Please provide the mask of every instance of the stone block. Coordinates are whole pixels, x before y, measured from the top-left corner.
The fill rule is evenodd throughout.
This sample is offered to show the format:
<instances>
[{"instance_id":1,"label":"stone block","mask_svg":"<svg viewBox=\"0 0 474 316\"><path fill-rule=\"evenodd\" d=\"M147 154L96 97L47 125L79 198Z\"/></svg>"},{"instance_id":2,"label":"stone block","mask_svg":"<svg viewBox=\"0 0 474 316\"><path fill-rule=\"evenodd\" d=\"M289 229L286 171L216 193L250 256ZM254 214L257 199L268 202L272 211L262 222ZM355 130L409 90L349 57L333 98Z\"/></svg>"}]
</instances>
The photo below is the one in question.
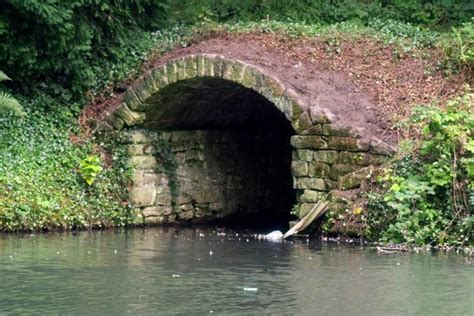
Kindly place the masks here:
<instances>
[{"instance_id":1,"label":"stone block","mask_svg":"<svg viewBox=\"0 0 474 316\"><path fill-rule=\"evenodd\" d=\"M306 177L308 174L308 163L304 161L292 161L291 166L291 168L293 176L298 177Z\"/></svg>"},{"instance_id":2,"label":"stone block","mask_svg":"<svg viewBox=\"0 0 474 316\"><path fill-rule=\"evenodd\" d=\"M147 88L148 89L150 94L152 94L156 92L162 88L162 85L157 85L157 81L155 80L154 75L152 72L147 72L149 73L145 73L143 78L144 78Z\"/></svg>"},{"instance_id":3,"label":"stone block","mask_svg":"<svg viewBox=\"0 0 474 316\"><path fill-rule=\"evenodd\" d=\"M192 197L189 195L184 193L180 193L177 197L176 200L176 204L180 205L184 205L188 204L192 202Z\"/></svg>"},{"instance_id":4,"label":"stone block","mask_svg":"<svg viewBox=\"0 0 474 316\"><path fill-rule=\"evenodd\" d=\"M208 217L212 215L212 211L209 209L209 205L208 204L204 205L196 205L194 217L199 218Z\"/></svg>"},{"instance_id":5,"label":"stone block","mask_svg":"<svg viewBox=\"0 0 474 316\"><path fill-rule=\"evenodd\" d=\"M293 147L298 149L302 148L307 149L323 149L328 147L328 145L326 141L320 136L303 136L297 135L291 137L291 141L290 142Z\"/></svg>"},{"instance_id":6,"label":"stone block","mask_svg":"<svg viewBox=\"0 0 474 316\"><path fill-rule=\"evenodd\" d=\"M131 110L137 110L140 106L142 103L139 99L134 90L133 86L130 86L125 92L123 96L123 101L128 105Z\"/></svg>"},{"instance_id":7,"label":"stone block","mask_svg":"<svg viewBox=\"0 0 474 316\"><path fill-rule=\"evenodd\" d=\"M327 189L326 183L324 179L315 178L311 178L307 177L309 178L296 178L295 181L294 185L295 189L311 189L321 191L326 191Z\"/></svg>"},{"instance_id":8,"label":"stone block","mask_svg":"<svg viewBox=\"0 0 474 316\"><path fill-rule=\"evenodd\" d=\"M295 131L299 134L302 134L302 132L313 126L313 121L312 123L311 118L309 112L305 111L298 117L298 118L296 122L294 124Z\"/></svg>"},{"instance_id":9,"label":"stone block","mask_svg":"<svg viewBox=\"0 0 474 316\"><path fill-rule=\"evenodd\" d=\"M151 206L155 203L156 194L156 190L154 184L146 184L148 185L138 186L133 186L129 193L130 203L136 207Z\"/></svg>"},{"instance_id":10,"label":"stone block","mask_svg":"<svg viewBox=\"0 0 474 316\"><path fill-rule=\"evenodd\" d=\"M160 212L160 208L156 206L152 206L150 207L145 207L142 211L142 215L145 217L155 216L159 216L163 214Z\"/></svg>"},{"instance_id":11,"label":"stone block","mask_svg":"<svg viewBox=\"0 0 474 316\"><path fill-rule=\"evenodd\" d=\"M135 81L133 85L133 89L136 95L141 102L142 103L146 101L151 95L151 93L150 89L147 84L147 83L143 77L141 77Z\"/></svg>"},{"instance_id":12,"label":"stone block","mask_svg":"<svg viewBox=\"0 0 474 316\"><path fill-rule=\"evenodd\" d=\"M124 138L124 143L127 144L149 144L153 142L156 138L157 134L146 130L129 130L131 131L127 131L123 134Z\"/></svg>"},{"instance_id":13,"label":"stone block","mask_svg":"<svg viewBox=\"0 0 474 316\"><path fill-rule=\"evenodd\" d=\"M164 87L169 84L168 81L166 66L162 66L154 70L152 73L153 78L155 83L154 84L157 90L158 90Z\"/></svg>"},{"instance_id":14,"label":"stone block","mask_svg":"<svg viewBox=\"0 0 474 316\"><path fill-rule=\"evenodd\" d=\"M184 80L188 78L187 74L187 70L186 65L184 58L180 58L175 60L176 66L176 79L177 81Z\"/></svg>"},{"instance_id":15,"label":"stone block","mask_svg":"<svg viewBox=\"0 0 474 316\"><path fill-rule=\"evenodd\" d=\"M132 180L133 184L138 186L143 185L156 183L158 178L156 174L152 172L144 171L145 170L136 169L133 174Z\"/></svg>"},{"instance_id":16,"label":"stone block","mask_svg":"<svg viewBox=\"0 0 474 316\"><path fill-rule=\"evenodd\" d=\"M243 71L243 74L239 82L242 85L246 87L254 90L258 92L260 92L263 86L264 82L262 74L254 67L250 66L246 66Z\"/></svg>"},{"instance_id":17,"label":"stone block","mask_svg":"<svg viewBox=\"0 0 474 316\"><path fill-rule=\"evenodd\" d=\"M119 130L123 129L125 122L118 116L114 113L113 113L109 115L107 119L108 122L114 129Z\"/></svg>"},{"instance_id":18,"label":"stone block","mask_svg":"<svg viewBox=\"0 0 474 316\"><path fill-rule=\"evenodd\" d=\"M339 152L337 151L319 150L313 152L313 160L315 161L324 162L330 164L332 164L337 163L338 159Z\"/></svg>"},{"instance_id":19,"label":"stone block","mask_svg":"<svg viewBox=\"0 0 474 316\"><path fill-rule=\"evenodd\" d=\"M191 210L185 211L181 211L177 213L177 216L178 220L184 221L188 221L194 218L194 211L192 208Z\"/></svg>"},{"instance_id":20,"label":"stone block","mask_svg":"<svg viewBox=\"0 0 474 316\"><path fill-rule=\"evenodd\" d=\"M284 97L284 92L285 90L279 82L272 78L264 75L263 79L264 83L260 92L261 94L269 100L277 104L278 99L280 99L283 95Z\"/></svg>"},{"instance_id":21,"label":"stone block","mask_svg":"<svg viewBox=\"0 0 474 316\"><path fill-rule=\"evenodd\" d=\"M350 152L342 151L339 155L339 161L340 163L357 165L360 166L379 165L383 163L383 162L387 160L387 156L379 155L373 155L368 153L354 152Z\"/></svg>"},{"instance_id":22,"label":"stone block","mask_svg":"<svg viewBox=\"0 0 474 316\"><path fill-rule=\"evenodd\" d=\"M325 178L329 177L331 169L331 167L329 164L322 162L313 161L309 163L308 170L308 175L311 177L321 178Z\"/></svg>"},{"instance_id":23,"label":"stone block","mask_svg":"<svg viewBox=\"0 0 474 316\"><path fill-rule=\"evenodd\" d=\"M179 205L179 210L184 212L189 211L194 209L193 205L191 203L187 203L185 204Z\"/></svg>"},{"instance_id":24,"label":"stone block","mask_svg":"<svg viewBox=\"0 0 474 316\"><path fill-rule=\"evenodd\" d=\"M316 125L314 125L299 133L302 135L324 135L322 129L322 125L318 124Z\"/></svg>"},{"instance_id":25,"label":"stone block","mask_svg":"<svg viewBox=\"0 0 474 316\"><path fill-rule=\"evenodd\" d=\"M152 156L131 156L129 160L130 165L135 168L140 169L152 169L156 168L157 164L156 162L156 158Z\"/></svg>"},{"instance_id":26,"label":"stone block","mask_svg":"<svg viewBox=\"0 0 474 316\"><path fill-rule=\"evenodd\" d=\"M313 160L313 155L314 151L313 150L303 149L300 149L296 150L296 158L303 161L309 161Z\"/></svg>"},{"instance_id":27,"label":"stone block","mask_svg":"<svg viewBox=\"0 0 474 316\"><path fill-rule=\"evenodd\" d=\"M173 213L172 215L165 215L155 216L145 217L144 219L144 223L150 225L164 225L169 224L175 222L176 217Z\"/></svg>"},{"instance_id":28,"label":"stone block","mask_svg":"<svg viewBox=\"0 0 474 316\"><path fill-rule=\"evenodd\" d=\"M222 58L218 57L211 59L205 59L204 62L204 69L209 68L207 67L212 67L212 71L215 77L222 77L223 72L224 62Z\"/></svg>"},{"instance_id":29,"label":"stone block","mask_svg":"<svg viewBox=\"0 0 474 316\"><path fill-rule=\"evenodd\" d=\"M299 197L298 201L304 203L316 203L325 197L326 193L318 191L310 190L304 190L303 194Z\"/></svg>"},{"instance_id":30,"label":"stone block","mask_svg":"<svg viewBox=\"0 0 474 316\"><path fill-rule=\"evenodd\" d=\"M145 121L145 117L146 117L145 113L132 111L125 102L124 102L119 105L119 106L115 111L114 113L121 118L126 125L131 126L141 124Z\"/></svg>"},{"instance_id":31,"label":"stone block","mask_svg":"<svg viewBox=\"0 0 474 316\"><path fill-rule=\"evenodd\" d=\"M369 145L366 141L359 139L358 139L351 137L347 137L331 136L329 137L328 138L328 148L331 149L346 151L368 151L369 149Z\"/></svg>"},{"instance_id":32,"label":"stone block","mask_svg":"<svg viewBox=\"0 0 474 316\"><path fill-rule=\"evenodd\" d=\"M326 124L322 125L322 135L333 136L346 137L357 138L361 138L360 134L355 130L350 127L345 127L337 126L333 124Z\"/></svg>"},{"instance_id":33,"label":"stone block","mask_svg":"<svg viewBox=\"0 0 474 316\"><path fill-rule=\"evenodd\" d=\"M236 62L225 60L223 63L223 72L222 77L230 81L236 82L240 82L244 74L244 65L238 62Z\"/></svg>"},{"instance_id":34,"label":"stone block","mask_svg":"<svg viewBox=\"0 0 474 316\"><path fill-rule=\"evenodd\" d=\"M166 63L166 72L167 80L168 84L175 83L177 80L177 69L176 64L174 60L171 60Z\"/></svg>"},{"instance_id":35,"label":"stone block","mask_svg":"<svg viewBox=\"0 0 474 316\"><path fill-rule=\"evenodd\" d=\"M172 197L170 192L163 192L159 194L157 192L155 205L156 204L163 207L167 206L171 206L172 202Z\"/></svg>"},{"instance_id":36,"label":"stone block","mask_svg":"<svg viewBox=\"0 0 474 316\"><path fill-rule=\"evenodd\" d=\"M197 65L198 60L197 60L196 56L190 56L184 59L186 60L184 62L185 66L187 75L187 78L193 78L198 76L198 63Z\"/></svg>"}]
</instances>

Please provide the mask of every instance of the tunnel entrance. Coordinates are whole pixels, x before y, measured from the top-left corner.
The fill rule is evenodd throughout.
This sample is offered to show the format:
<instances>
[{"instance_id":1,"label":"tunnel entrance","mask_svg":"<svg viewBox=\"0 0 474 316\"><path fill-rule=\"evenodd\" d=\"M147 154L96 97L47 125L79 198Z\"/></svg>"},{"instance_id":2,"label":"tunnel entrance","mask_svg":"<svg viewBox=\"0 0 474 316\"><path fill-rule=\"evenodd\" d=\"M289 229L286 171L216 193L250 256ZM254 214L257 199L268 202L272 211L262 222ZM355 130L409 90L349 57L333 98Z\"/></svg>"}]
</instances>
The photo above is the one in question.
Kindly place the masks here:
<instances>
[{"instance_id":1,"label":"tunnel entrance","mask_svg":"<svg viewBox=\"0 0 474 316\"><path fill-rule=\"evenodd\" d=\"M175 215L177 220L183 222L226 222L234 224L277 224L288 223L291 209L296 202L296 198L291 171L292 151L290 139L294 131L286 117L269 101L258 93L233 82L216 78L198 78L177 82L162 89L147 100L147 108L154 109L147 114L147 121L144 126L146 130L156 134L153 152L156 159L156 168L159 172L157 192L153 210L160 214L160 208L171 208L165 212Z\"/></svg>"},{"instance_id":2,"label":"tunnel entrance","mask_svg":"<svg viewBox=\"0 0 474 316\"><path fill-rule=\"evenodd\" d=\"M123 142L128 145L130 156L129 160L134 169L129 191L129 200L138 224L185 222L207 222L222 218L232 218L234 224L253 214L261 214L266 221L289 213L296 200L295 215L302 219L321 200L330 200L329 210L335 214L346 214L348 203L374 169L395 152L396 148L376 137L385 133L374 121L365 96L350 84L339 84L314 73L307 77L308 82L294 81L297 75L293 66L289 65L284 71L271 66L274 61L260 61L257 66L253 56L241 59L220 54L206 53L171 55L155 64L123 92L111 100L111 111L107 116L107 122L116 130L126 129Z\"/></svg>"}]
</instances>

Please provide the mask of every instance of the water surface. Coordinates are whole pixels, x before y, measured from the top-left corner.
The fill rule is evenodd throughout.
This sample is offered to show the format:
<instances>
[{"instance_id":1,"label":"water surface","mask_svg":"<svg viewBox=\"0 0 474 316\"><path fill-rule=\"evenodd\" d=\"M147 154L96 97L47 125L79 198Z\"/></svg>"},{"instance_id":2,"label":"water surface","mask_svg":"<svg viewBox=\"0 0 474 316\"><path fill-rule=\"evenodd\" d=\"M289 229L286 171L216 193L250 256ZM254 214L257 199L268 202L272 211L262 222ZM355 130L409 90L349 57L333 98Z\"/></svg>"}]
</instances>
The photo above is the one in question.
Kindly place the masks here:
<instances>
[{"instance_id":1,"label":"water surface","mask_svg":"<svg viewBox=\"0 0 474 316\"><path fill-rule=\"evenodd\" d=\"M276 243L255 240L249 232L225 230L199 229L152 228L123 231L104 231L73 233L25 235L21 236L7 235L0 236L0 314L43 314L86 315L156 314L203 315L213 314L264 315L268 314L323 315L401 315L414 314L437 315L473 315L474 301L474 266L465 256L440 254L380 255L368 248L301 241Z\"/></svg>"}]
</instances>

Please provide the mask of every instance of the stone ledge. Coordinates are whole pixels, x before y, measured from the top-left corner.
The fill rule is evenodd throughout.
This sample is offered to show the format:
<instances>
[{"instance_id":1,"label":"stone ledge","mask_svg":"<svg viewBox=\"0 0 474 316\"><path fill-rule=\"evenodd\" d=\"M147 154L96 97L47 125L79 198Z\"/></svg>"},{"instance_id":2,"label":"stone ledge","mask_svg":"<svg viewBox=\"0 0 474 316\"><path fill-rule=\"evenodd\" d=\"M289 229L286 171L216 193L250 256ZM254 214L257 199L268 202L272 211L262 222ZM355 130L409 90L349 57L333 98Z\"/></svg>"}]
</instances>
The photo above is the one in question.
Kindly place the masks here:
<instances>
[{"instance_id":1,"label":"stone ledge","mask_svg":"<svg viewBox=\"0 0 474 316\"><path fill-rule=\"evenodd\" d=\"M347 137L331 136L328 138L328 142L327 149L333 149L343 151L356 151L365 152L369 151L369 143L361 139L351 137Z\"/></svg>"},{"instance_id":2,"label":"stone ledge","mask_svg":"<svg viewBox=\"0 0 474 316\"><path fill-rule=\"evenodd\" d=\"M295 135L297 136L292 136L290 142L293 147L299 149L323 149L328 148L328 144L325 139L324 139L320 136L303 136Z\"/></svg>"}]
</instances>

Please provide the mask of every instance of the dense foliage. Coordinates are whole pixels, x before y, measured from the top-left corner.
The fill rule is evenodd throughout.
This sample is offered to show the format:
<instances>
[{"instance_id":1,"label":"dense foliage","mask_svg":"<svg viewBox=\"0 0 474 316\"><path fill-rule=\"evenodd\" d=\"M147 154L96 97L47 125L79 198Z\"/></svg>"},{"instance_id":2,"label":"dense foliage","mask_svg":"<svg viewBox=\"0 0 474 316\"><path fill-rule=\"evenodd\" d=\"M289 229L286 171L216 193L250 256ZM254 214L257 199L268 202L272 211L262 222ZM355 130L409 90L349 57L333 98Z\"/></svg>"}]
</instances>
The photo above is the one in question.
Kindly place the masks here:
<instances>
[{"instance_id":1,"label":"dense foliage","mask_svg":"<svg viewBox=\"0 0 474 316\"><path fill-rule=\"evenodd\" d=\"M473 242L474 216L474 120L473 95L467 95L450 103L445 111L435 107L420 107L415 109L411 127L418 127L422 134L414 143L405 143L405 150L384 172L379 178L383 190L378 193L373 192L369 194L368 233L374 235L379 235L382 241L399 243L403 242L419 244L464 244Z\"/></svg>"},{"instance_id":2,"label":"dense foliage","mask_svg":"<svg viewBox=\"0 0 474 316\"><path fill-rule=\"evenodd\" d=\"M171 0L173 18L177 21L191 23L206 20L221 22L241 20L258 20L267 19L283 21L303 22L312 24L327 23L332 23L356 19L367 23L371 18L395 19L404 22L435 26L443 26L468 22L474 14L474 7L464 0L345 0L300 0L292 1L270 0L243 0L239 1L229 0Z\"/></svg>"},{"instance_id":3,"label":"dense foliage","mask_svg":"<svg viewBox=\"0 0 474 316\"><path fill-rule=\"evenodd\" d=\"M5 0L0 3L0 63L2 70L10 75L16 88L28 92L34 89L39 89L68 100L74 97L82 96L84 90L92 87L97 84L96 74L115 63L120 62L127 54L131 54L136 46L143 45L143 37L150 37L146 31L158 28L165 17L167 6L160 1L142 0L115 1L111 0L80 0L72 1L50 0Z\"/></svg>"},{"instance_id":4,"label":"dense foliage","mask_svg":"<svg viewBox=\"0 0 474 316\"><path fill-rule=\"evenodd\" d=\"M126 153L118 148L114 150L113 156L108 158L113 162L113 167L106 164L105 156L99 156L92 140L81 142L71 142L71 133L77 132L77 128L72 128L57 118L36 113L30 113L24 118L4 116L0 120L0 230L47 229L68 229L76 227L96 227L125 225L128 219L128 206L121 203L126 197L127 178ZM102 142L103 147L111 146L112 142Z\"/></svg>"}]
</instances>

